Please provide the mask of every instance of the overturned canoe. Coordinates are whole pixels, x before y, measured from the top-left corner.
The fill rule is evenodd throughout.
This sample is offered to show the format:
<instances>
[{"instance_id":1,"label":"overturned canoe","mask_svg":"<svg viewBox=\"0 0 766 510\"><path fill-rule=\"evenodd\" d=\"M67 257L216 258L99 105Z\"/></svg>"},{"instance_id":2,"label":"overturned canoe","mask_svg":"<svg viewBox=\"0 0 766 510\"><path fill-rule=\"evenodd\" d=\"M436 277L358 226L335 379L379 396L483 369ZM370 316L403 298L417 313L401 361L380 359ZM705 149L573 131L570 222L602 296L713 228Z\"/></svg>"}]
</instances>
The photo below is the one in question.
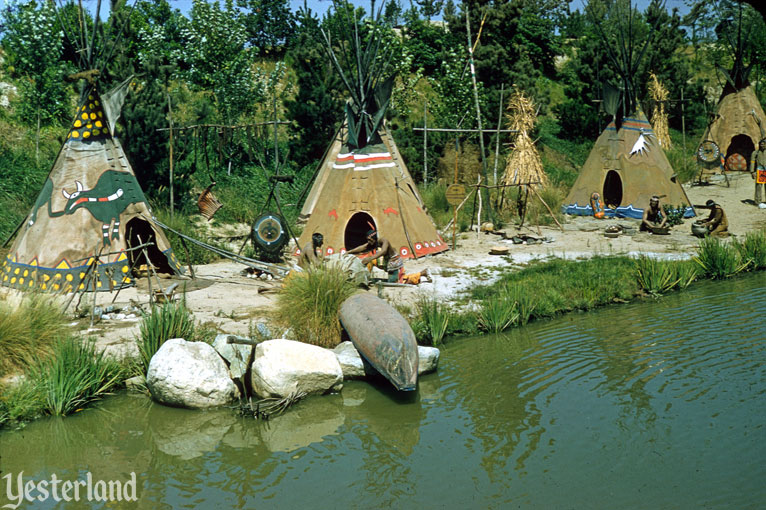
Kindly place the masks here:
<instances>
[{"instance_id":1,"label":"overturned canoe","mask_svg":"<svg viewBox=\"0 0 766 510\"><path fill-rule=\"evenodd\" d=\"M361 293L346 299L340 307L339 318L357 350L367 362L394 385L399 391L411 391L416 389L418 369L418 348L414 334L409 324L400 313L385 301L370 293Z\"/></svg>"}]
</instances>

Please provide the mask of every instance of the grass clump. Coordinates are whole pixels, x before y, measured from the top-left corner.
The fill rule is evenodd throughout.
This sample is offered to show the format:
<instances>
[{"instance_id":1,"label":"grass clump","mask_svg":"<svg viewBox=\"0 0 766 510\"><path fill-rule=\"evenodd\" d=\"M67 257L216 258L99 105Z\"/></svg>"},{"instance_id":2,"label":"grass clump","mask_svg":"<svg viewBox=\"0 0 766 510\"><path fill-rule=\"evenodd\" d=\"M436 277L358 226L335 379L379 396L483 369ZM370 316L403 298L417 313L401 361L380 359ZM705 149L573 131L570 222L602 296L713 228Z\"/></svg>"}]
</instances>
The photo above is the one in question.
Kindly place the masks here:
<instances>
[{"instance_id":1,"label":"grass clump","mask_svg":"<svg viewBox=\"0 0 766 510\"><path fill-rule=\"evenodd\" d=\"M586 310L618 301L630 300L640 292L635 273L635 262L628 257L614 256L600 256L585 260L572 260L554 259L549 261L534 263L521 270L505 274L493 285L475 287L472 292L472 298L482 301L494 300L507 287L517 287L511 292L518 296L531 296L534 301L527 305L530 309L525 321L545 317L551 317L574 310Z\"/></svg>"},{"instance_id":2,"label":"grass clump","mask_svg":"<svg viewBox=\"0 0 766 510\"><path fill-rule=\"evenodd\" d=\"M642 290L652 295L657 296L671 290L678 284L677 273L672 263L644 255L640 255L635 263L638 283Z\"/></svg>"},{"instance_id":3,"label":"grass clump","mask_svg":"<svg viewBox=\"0 0 766 510\"><path fill-rule=\"evenodd\" d=\"M66 317L49 297L38 294L26 294L16 306L8 302L0 302L0 377L14 371L20 372L32 363L37 356L50 353L54 342L66 330Z\"/></svg>"},{"instance_id":4,"label":"grass clump","mask_svg":"<svg viewBox=\"0 0 766 510\"><path fill-rule=\"evenodd\" d=\"M347 279L346 271L330 266L317 266L302 272L294 272L286 278L278 298L277 309L277 320L292 330L299 340L312 344L330 348L337 346L341 338L341 327L338 318L339 308L343 302L357 291L357 287Z\"/></svg>"},{"instance_id":5,"label":"grass clump","mask_svg":"<svg viewBox=\"0 0 766 510\"><path fill-rule=\"evenodd\" d=\"M420 343L427 344L435 346L441 343L447 331L451 321L452 313L449 306L432 297L421 295L415 304L417 317L413 324L416 337Z\"/></svg>"},{"instance_id":6,"label":"grass clump","mask_svg":"<svg viewBox=\"0 0 766 510\"><path fill-rule=\"evenodd\" d=\"M67 415L104 396L120 385L123 379L123 369L119 362L104 357L103 352L96 352L93 341L85 341L76 337L66 337L56 342L52 355L37 360L29 369L27 378L36 388L45 412L52 415Z\"/></svg>"},{"instance_id":7,"label":"grass clump","mask_svg":"<svg viewBox=\"0 0 766 510\"><path fill-rule=\"evenodd\" d=\"M725 243L715 237L706 237L700 241L697 254L693 259L698 265L702 276L712 279L724 279L735 275L745 269L748 265L748 261L741 261L739 253L734 243Z\"/></svg>"},{"instance_id":8,"label":"grass clump","mask_svg":"<svg viewBox=\"0 0 766 510\"><path fill-rule=\"evenodd\" d=\"M143 316L139 331L138 347L143 366L146 371L153 356L166 341L172 338L183 338L190 341L194 340L194 334L195 330L193 317L183 301L176 301L158 305L153 305L150 313Z\"/></svg>"},{"instance_id":9,"label":"grass clump","mask_svg":"<svg viewBox=\"0 0 766 510\"><path fill-rule=\"evenodd\" d=\"M735 241L733 244L739 255L742 263L747 265L748 270L753 271L766 269L766 231L761 230L747 233L743 241Z\"/></svg>"},{"instance_id":10,"label":"grass clump","mask_svg":"<svg viewBox=\"0 0 766 510\"><path fill-rule=\"evenodd\" d=\"M638 283L642 290L650 295L657 296L669 291L688 287L698 276L697 264L692 261L661 261L642 254L635 262L637 278Z\"/></svg>"},{"instance_id":11,"label":"grass clump","mask_svg":"<svg viewBox=\"0 0 766 510\"><path fill-rule=\"evenodd\" d=\"M479 312L478 321L479 325L482 329L491 333L500 333L518 321L519 317L516 303L507 292L501 292L497 298L484 301Z\"/></svg>"}]
</instances>

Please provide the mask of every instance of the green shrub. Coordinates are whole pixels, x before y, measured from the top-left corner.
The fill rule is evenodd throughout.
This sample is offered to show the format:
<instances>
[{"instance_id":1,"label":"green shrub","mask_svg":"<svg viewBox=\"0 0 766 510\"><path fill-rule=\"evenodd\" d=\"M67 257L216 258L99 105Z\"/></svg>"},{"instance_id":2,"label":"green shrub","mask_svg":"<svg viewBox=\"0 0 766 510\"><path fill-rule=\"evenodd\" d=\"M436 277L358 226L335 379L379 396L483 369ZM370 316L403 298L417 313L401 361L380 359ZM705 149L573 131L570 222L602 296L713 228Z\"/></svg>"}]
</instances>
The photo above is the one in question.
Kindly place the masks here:
<instances>
[{"instance_id":1,"label":"green shrub","mask_svg":"<svg viewBox=\"0 0 766 510\"><path fill-rule=\"evenodd\" d=\"M679 282L674 264L666 261L660 261L655 258L644 255L640 255L635 261L638 283L642 290L652 295L660 295L676 287Z\"/></svg>"},{"instance_id":2,"label":"green shrub","mask_svg":"<svg viewBox=\"0 0 766 510\"><path fill-rule=\"evenodd\" d=\"M499 292L496 297L485 300L480 309L478 320L480 327L485 330L492 333L498 333L503 331L518 321L519 317L516 301L511 297L507 291Z\"/></svg>"},{"instance_id":3,"label":"green shrub","mask_svg":"<svg viewBox=\"0 0 766 510\"><path fill-rule=\"evenodd\" d=\"M743 241L736 241L733 243L738 253L743 264L748 265L748 270L753 271L766 269L766 231L761 230L747 233Z\"/></svg>"},{"instance_id":4,"label":"green shrub","mask_svg":"<svg viewBox=\"0 0 766 510\"><path fill-rule=\"evenodd\" d=\"M298 339L307 343L332 348L340 343L341 335L341 328L338 318L338 314L341 304L358 290L354 283L349 281L345 271L331 266L315 266L306 271L291 273L285 280L277 301L277 320L294 332Z\"/></svg>"},{"instance_id":5,"label":"green shrub","mask_svg":"<svg viewBox=\"0 0 766 510\"><path fill-rule=\"evenodd\" d=\"M17 307L5 302L0 302L0 376L12 371L21 371L33 361L37 356L50 353L55 339L59 337L66 329L66 318L50 297L39 294L25 294Z\"/></svg>"},{"instance_id":6,"label":"green shrub","mask_svg":"<svg viewBox=\"0 0 766 510\"><path fill-rule=\"evenodd\" d=\"M427 342L431 345L437 345L441 343L450 323L451 313L449 305L443 303L433 297L421 295L416 303L417 317L415 324L416 336L419 341Z\"/></svg>"},{"instance_id":7,"label":"green shrub","mask_svg":"<svg viewBox=\"0 0 766 510\"><path fill-rule=\"evenodd\" d=\"M145 314L140 325L138 344L140 356L145 372L152 357L166 341L172 338L183 338L187 340L194 340L194 322L192 314L186 307L184 301L176 301L160 305L153 305L149 314Z\"/></svg>"},{"instance_id":8,"label":"green shrub","mask_svg":"<svg viewBox=\"0 0 766 510\"><path fill-rule=\"evenodd\" d=\"M522 325L527 324L538 306L538 300L535 293L531 292L529 288L525 288L518 285L511 285L508 289L508 298L515 303L518 314L518 323Z\"/></svg>"},{"instance_id":9,"label":"green shrub","mask_svg":"<svg viewBox=\"0 0 766 510\"><path fill-rule=\"evenodd\" d=\"M677 286L680 289L685 289L698 278L698 265L692 260L687 260L685 261L680 261L675 263L674 266L678 283Z\"/></svg>"},{"instance_id":10,"label":"green shrub","mask_svg":"<svg viewBox=\"0 0 766 510\"><path fill-rule=\"evenodd\" d=\"M714 279L721 279L728 278L738 273L747 267L749 261L741 262L737 248L732 243L725 243L715 237L708 237L701 240L698 246L698 252L694 259L701 271L701 275Z\"/></svg>"},{"instance_id":11,"label":"green shrub","mask_svg":"<svg viewBox=\"0 0 766 510\"><path fill-rule=\"evenodd\" d=\"M0 394L0 414L5 415L0 417L0 428L7 424L17 422L30 420L42 416L45 412L46 405L41 393L38 385L28 379L26 379L20 383L7 388L3 388Z\"/></svg>"},{"instance_id":12,"label":"green shrub","mask_svg":"<svg viewBox=\"0 0 766 510\"><path fill-rule=\"evenodd\" d=\"M93 342L74 337L67 337L57 342L51 355L47 357L37 359L27 373L28 378L36 388L44 404L44 411L53 415L67 415L83 407L92 401L100 398L119 386L123 379L123 370L118 362L104 357L103 353L97 353Z\"/></svg>"}]
</instances>

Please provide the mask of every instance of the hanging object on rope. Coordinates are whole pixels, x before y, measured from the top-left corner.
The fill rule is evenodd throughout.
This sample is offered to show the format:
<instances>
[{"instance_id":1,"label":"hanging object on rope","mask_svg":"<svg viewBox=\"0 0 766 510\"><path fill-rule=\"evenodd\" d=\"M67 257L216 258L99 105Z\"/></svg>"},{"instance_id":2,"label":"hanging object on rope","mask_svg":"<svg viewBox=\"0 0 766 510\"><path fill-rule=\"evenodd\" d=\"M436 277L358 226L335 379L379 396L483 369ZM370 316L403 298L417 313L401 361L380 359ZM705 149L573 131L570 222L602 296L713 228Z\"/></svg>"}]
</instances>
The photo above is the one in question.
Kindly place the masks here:
<instances>
[{"instance_id":1,"label":"hanging object on rope","mask_svg":"<svg viewBox=\"0 0 766 510\"><path fill-rule=\"evenodd\" d=\"M288 242L289 238L287 229L285 227L285 220L278 214L267 211L260 215L255 221L252 228L252 236L253 248L259 253L261 257L273 260L279 260L283 249Z\"/></svg>"}]
</instances>

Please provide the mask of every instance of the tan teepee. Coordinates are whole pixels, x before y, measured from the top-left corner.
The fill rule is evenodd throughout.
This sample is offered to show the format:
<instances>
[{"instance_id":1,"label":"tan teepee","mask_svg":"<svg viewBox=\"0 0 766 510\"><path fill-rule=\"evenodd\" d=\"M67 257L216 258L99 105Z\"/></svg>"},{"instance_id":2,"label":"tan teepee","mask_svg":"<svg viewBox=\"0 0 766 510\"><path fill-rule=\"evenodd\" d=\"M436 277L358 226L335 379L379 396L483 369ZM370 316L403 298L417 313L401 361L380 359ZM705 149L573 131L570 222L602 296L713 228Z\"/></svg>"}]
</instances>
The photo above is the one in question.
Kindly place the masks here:
<instances>
[{"instance_id":1,"label":"tan teepee","mask_svg":"<svg viewBox=\"0 0 766 510\"><path fill-rule=\"evenodd\" d=\"M752 27L746 27L743 18L743 5L739 4L739 21L723 25L722 30L731 30L729 40L736 43L730 45L732 61L731 69L717 68L725 81L721 95L701 140L698 151L698 157L702 171L701 176L718 170L716 163L721 162L721 166L729 171L747 171L751 155L758 146L758 142L766 136L764 112L762 107L750 85L749 75L754 63L745 64L747 46L753 43L746 35Z\"/></svg>"},{"instance_id":2,"label":"tan teepee","mask_svg":"<svg viewBox=\"0 0 766 510\"><path fill-rule=\"evenodd\" d=\"M395 72L391 62L390 40L386 38L380 8L364 20L358 20L350 11L347 20L365 24L369 29L368 40L363 47L354 27L334 26L330 34L322 31L329 60L346 86L349 96L345 109L345 121L332 142L320 167L320 171L304 204L301 216L307 222L295 253L308 243L314 233L322 233L325 254L342 253L366 244L366 233L373 228L383 238L387 239L402 258L412 258L440 252L448 249L425 210L416 186L384 123L385 114L393 88ZM334 51L339 45L355 58L339 58ZM350 10L350 5L336 4L336 8Z\"/></svg>"},{"instance_id":3,"label":"tan teepee","mask_svg":"<svg viewBox=\"0 0 766 510\"><path fill-rule=\"evenodd\" d=\"M140 257L137 263L143 263L142 251L127 252L128 247L151 242L147 252L152 263L162 272L180 272L180 267L163 232L154 225L148 203L118 140L112 135L128 83L124 83L102 98L92 86L83 96L66 140L35 203L2 265L2 284L19 289L61 291L88 290L108 290L134 284L129 269L135 257ZM97 269L94 279L91 265Z\"/></svg>"},{"instance_id":4,"label":"tan teepee","mask_svg":"<svg viewBox=\"0 0 766 510\"><path fill-rule=\"evenodd\" d=\"M299 248L308 243L313 233L321 233L324 237L325 254L342 253L365 243L367 230L374 228L395 247L403 258L415 258L447 250L448 246L441 237L425 210L416 186L392 139L383 125L379 129L380 142L367 145L360 149L349 149L345 142L347 134L345 124L337 135L327 153L302 210L302 216L307 222L299 242Z\"/></svg>"},{"instance_id":5,"label":"tan teepee","mask_svg":"<svg viewBox=\"0 0 766 510\"><path fill-rule=\"evenodd\" d=\"M715 112L711 117L709 125L700 143L711 141L716 144L723 159L726 170L731 171L742 171L746 169L752 153L757 147L759 141L764 135L757 121L766 122L763 110L751 86L747 85L743 88L728 87L718 102Z\"/></svg>"},{"instance_id":6,"label":"tan teepee","mask_svg":"<svg viewBox=\"0 0 766 510\"><path fill-rule=\"evenodd\" d=\"M607 217L624 217L641 218L650 198L654 195L660 196L663 202L673 206L684 205L684 216L689 217L695 215L691 205L664 152L658 143L653 130L645 115L640 110L630 118L624 118L619 128L613 120L598 138L563 205L564 211L569 214L595 215L591 200L593 193L598 193L604 207L603 211Z\"/></svg>"}]
</instances>

